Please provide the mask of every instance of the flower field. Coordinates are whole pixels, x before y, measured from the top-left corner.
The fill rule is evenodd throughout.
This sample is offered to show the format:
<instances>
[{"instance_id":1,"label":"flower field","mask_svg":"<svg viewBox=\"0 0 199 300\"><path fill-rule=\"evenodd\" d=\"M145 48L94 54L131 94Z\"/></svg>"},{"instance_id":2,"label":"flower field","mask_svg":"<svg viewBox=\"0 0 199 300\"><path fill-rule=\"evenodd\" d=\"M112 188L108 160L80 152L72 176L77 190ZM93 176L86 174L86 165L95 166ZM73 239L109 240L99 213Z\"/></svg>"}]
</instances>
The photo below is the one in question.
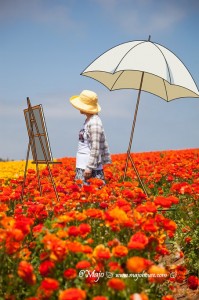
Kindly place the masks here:
<instances>
[{"instance_id":1,"label":"flower field","mask_svg":"<svg viewBox=\"0 0 199 300\"><path fill-rule=\"evenodd\" d=\"M24 162L1 162L0 176L0 299L15 300L19 299L32 300L42 299L75 300L91 299L96 300L161 300L184 299L198 299L199 271L199 149L194 149L184 150L138 153L133 155L135 163L149 194L148 198L139 187L139 183L130 164L125 182L122 181L124 170L126 155L122 154L112 155L113 164L104 166L106 181L106 186L99 179L90 179L90 185L82 186L80 181L74 182L75 170L75 158L63 158L58 160L63 163L53 165L51 169L60 199L57 200L50 180L47 168L40 168L42 193L40 197L35 169L30 165L27 174L23 200L21 200L21 194L23 179ZM179 293L183 289L183 294Z\"/></svg>"}]
</instances>

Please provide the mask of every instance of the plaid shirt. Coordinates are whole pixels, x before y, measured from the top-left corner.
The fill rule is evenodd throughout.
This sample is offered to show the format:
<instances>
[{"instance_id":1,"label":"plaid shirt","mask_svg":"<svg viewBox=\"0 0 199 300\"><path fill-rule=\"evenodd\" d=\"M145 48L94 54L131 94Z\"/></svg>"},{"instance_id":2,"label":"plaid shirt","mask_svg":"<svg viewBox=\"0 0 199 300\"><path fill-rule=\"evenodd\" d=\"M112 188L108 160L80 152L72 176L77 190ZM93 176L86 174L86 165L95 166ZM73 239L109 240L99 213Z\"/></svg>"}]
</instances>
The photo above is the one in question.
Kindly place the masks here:
<instances>
[{"instance_id":1,"label":"plaid shirt","mask_svg":"<svg viewBox=\"0 0 199 300\"><path fill-rule=\"evenodd\" d=\"M95 169L101 164L108 164L112 162L111 159L108 144L105 135L101 120L98 115L93 115L90 119L87 125L88 139L91 151L90 150L90 155L88 163L87 168L91 169Z\"/></svg>"}]
</instances>

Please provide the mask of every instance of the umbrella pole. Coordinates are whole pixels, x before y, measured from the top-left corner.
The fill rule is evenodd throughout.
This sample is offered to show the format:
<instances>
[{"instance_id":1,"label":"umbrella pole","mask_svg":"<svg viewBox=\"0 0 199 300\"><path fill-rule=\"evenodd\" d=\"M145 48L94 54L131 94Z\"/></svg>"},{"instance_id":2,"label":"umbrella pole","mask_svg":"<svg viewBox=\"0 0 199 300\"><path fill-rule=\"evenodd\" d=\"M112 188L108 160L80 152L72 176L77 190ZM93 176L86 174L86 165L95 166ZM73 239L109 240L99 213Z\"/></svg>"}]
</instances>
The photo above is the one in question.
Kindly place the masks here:
<instances>
[{"instance_id":1,"label":"umbrella pole","mask_svg":"<svg viewBox=\"0 0 199 300\"><path fill-rule=\"evenodd\" d=\"M129 158L130 158L132 165L140 183L146 195L147 195L147 193L143 183L139 175L139 173L135 165L130 153L131 152L131 148L133 139L134 132L136 121L137 115L140 99L140 98L142 87L144 76L144 72L142 72L141 80L138 94L136 106L134 115L134 119L133 121L131 133L130 137L129 144L127 152L127 156L125 165L125 169L124 174L123 181L125 180L128 166Z\"/></svg>"}]
</instances>

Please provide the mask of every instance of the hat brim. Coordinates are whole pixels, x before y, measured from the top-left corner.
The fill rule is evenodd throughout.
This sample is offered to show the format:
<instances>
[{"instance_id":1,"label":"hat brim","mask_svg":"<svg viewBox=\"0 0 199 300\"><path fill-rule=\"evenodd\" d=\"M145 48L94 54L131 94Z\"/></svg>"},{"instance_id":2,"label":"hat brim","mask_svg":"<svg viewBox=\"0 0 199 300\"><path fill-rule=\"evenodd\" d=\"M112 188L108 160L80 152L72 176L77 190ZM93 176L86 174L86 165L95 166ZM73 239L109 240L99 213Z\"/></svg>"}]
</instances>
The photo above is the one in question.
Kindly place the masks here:
<instances>
[{"instance_id":1,"label":"hat brim","mask_svg":"<svg viewBox=\"0 0 199 300\"><path fill-rule=\"evenodd\" d=\"M74 95L76 96L72 96L70 99L71 104L77 109L84 112L88 113L93 114L97 113L101 111L101 108L99 104L97 103L96 107L94 108L90 106L83 103L82 102L79 97L79 95Z\"/></svg>"}]
</instances>

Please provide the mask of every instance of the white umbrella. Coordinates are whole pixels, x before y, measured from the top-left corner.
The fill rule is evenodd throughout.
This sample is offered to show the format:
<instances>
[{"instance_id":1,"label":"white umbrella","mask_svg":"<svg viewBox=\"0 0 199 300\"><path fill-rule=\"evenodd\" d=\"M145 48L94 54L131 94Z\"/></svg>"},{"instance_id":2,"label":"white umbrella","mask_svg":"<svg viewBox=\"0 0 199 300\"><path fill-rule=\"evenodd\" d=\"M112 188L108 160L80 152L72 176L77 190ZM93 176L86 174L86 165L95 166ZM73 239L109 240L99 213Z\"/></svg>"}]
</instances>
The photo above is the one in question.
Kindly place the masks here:
<instances>
[{"instance_id":1,"label":"white umbrella","mask_svg":"<svg viewBox=\"0 0 199 300\"><path fill-rule=\"evenodd\" d=\"M180 59L175 56L171 51L161 45L150 41L150 35L147 41L133 41L124 43L114 47L104 53L91 63L81 74L82 75L90 77L98 81L107 87L111 91L121 89L135 89L139 90L132 128L127 155L126 165L124 178L125 178L128 164L128 159L130 158L139 180L144 189L144 187L130 155L131 148L135 124L140 98L141 90L154 94L167 101L170 101L177 98L188 97L199 97L199 91L191 75Z\"/></svg>"}]
</instances>

